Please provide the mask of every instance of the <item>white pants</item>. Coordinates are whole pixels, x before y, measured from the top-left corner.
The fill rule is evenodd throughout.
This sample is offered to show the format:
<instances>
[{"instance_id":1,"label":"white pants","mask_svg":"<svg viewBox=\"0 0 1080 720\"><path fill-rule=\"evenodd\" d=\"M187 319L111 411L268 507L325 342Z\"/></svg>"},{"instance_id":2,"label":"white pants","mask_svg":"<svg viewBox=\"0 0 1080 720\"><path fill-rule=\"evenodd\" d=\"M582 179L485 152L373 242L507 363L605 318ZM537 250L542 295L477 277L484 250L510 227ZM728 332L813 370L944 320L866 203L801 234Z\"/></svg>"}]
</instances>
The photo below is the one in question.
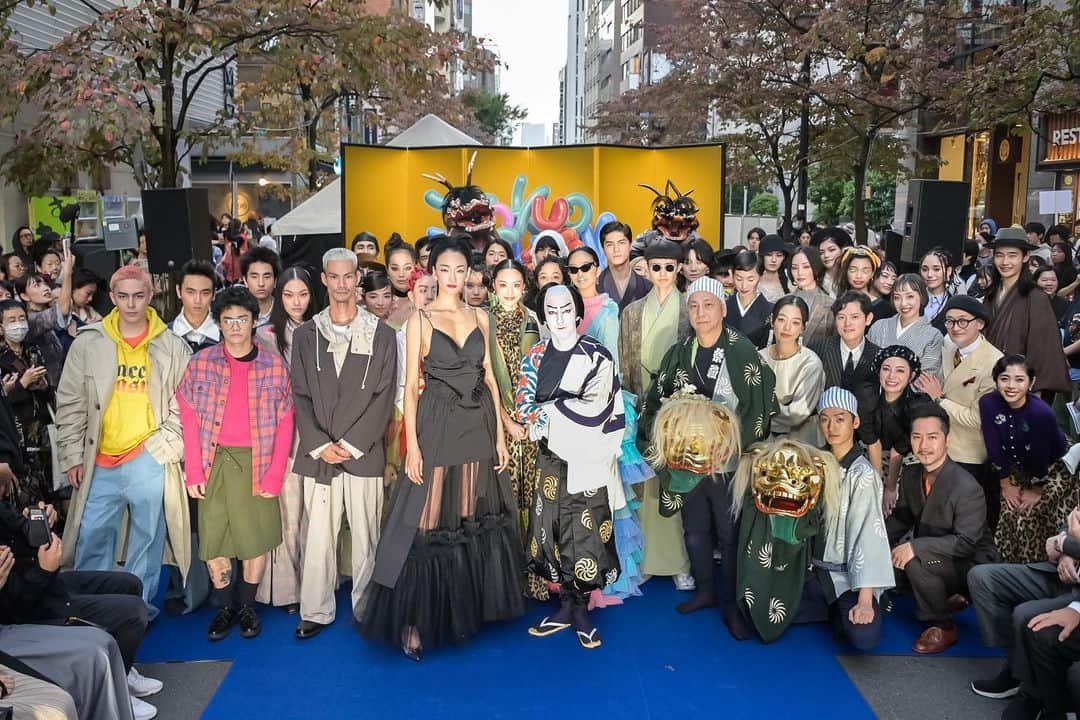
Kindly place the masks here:
<instances>
[{"instance_id":1,"label":"white pants","mask_svg":"<svg viewBox=\"0 0 1080 720\"><path fill-rule=\"evenodd\" d=\"M367 587L374 569L375 555L379 537L384 493L382 477L360 477L343 473L334 477L329 485L317 483L314 478L304 477L304 508L307 518L307 531L303 547L303 567L301 576L300 605L300 619L324 624L333 623L336 613L335 592L338 582L338 543L343 513L350 527L352 566L352 609L354 617L360 618Z\"/></svg>"}]
</instances>

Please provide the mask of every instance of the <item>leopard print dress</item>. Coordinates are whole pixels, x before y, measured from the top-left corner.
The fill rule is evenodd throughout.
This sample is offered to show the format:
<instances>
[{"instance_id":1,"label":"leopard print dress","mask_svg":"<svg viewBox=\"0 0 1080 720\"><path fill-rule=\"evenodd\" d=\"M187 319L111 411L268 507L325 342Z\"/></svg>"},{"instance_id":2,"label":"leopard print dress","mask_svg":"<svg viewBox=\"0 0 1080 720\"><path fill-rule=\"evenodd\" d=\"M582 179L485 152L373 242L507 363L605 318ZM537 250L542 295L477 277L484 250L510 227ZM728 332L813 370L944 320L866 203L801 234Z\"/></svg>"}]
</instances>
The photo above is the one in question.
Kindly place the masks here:
<instances>
[{"instance_id":1,"label":"leopard print dress","mask_svg":"<svg viewBox=\"0 0 1080 720\"><path fill-rule=\"evenodd\" d=\"M1059 460L1050 465L1039 502L1028 513L1022 513L1008 507L1004 500L1001 501L1001 510L995 537L996 544L1003 563L1026 563L1046 560L1045 542L1047 538L1058 533L1066 521L1069 513L1080 505L1080 485L1075 474L1071 473L1063 461Z\"/></svg>"},{"instance_id":2,"label":"leopard print dress","mask_svg":"<svg viewBox=\"0 0 1080 720\"><path fill-rule=\"evenodd\" d=\"M507 438L507 447L510 457L508 470L517 507L522 537L527 539L529 513L534 503L536 487L539 481L539 472L537 465L538 445L530 440L519 441ZM524 310L518 307L513 311L505 311L497 304L492 310L495 320L495 340L510 378L511 386L516 388L521 375L522 343L521 330ZM545 601L549 599L549 589L544 579L526 570L526 594L533 599ZM515 408L507 408L507 412L514 413Z\"/></svg>"}]
</instances>

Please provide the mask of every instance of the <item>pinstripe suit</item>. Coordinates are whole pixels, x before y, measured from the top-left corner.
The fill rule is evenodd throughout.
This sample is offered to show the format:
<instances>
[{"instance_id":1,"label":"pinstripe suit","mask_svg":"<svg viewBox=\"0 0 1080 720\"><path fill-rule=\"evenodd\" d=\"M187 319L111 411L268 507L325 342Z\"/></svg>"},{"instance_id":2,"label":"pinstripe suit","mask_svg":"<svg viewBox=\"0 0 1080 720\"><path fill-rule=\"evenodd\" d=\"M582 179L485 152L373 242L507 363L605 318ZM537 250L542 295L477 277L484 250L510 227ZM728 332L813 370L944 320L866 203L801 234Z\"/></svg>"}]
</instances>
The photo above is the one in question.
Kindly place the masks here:
<instances>
[{"instance_id":1,"label":"pinstripe suit","mask_svg":"<svg viewBox=\"0 0 1080 720\"><path fill-rule=\"evenodd\" d=\"M869 340L865 338L862 353L853 373L844 373L844 353L841 348L843 341L837 334L821 342L812 344L811 348L821 360L825 373L825 387L842 387L852 392L857 400L860 419L860 426L857 431L857 436L864 444L869 445L878 440L875 428L876 423L871 420L875 414L879 396L879 381L872 371L873 361L880 348Z\"/></svg>"}]
</instances>

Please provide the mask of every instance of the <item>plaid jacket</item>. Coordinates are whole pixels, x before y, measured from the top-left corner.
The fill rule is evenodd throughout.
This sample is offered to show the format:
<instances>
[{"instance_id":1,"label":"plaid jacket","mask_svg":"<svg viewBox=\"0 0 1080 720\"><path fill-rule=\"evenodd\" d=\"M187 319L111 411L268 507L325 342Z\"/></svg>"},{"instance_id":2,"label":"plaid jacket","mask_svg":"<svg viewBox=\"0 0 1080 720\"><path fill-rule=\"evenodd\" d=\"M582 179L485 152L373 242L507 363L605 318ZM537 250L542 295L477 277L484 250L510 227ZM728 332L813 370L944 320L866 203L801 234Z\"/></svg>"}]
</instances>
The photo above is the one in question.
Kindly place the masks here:
<instances>
[{"instance_id":1,"label":"plaid jacket","mask_svg":"<svg viewBox=\"0 0 1080 720\"><path fill-rule=\"evenodd\" d=\"M257 355L249 372L250 379L248 391L251 425L252 450L253 492L259 492L259 483L271 462L277 425L292 409L293 403L290 377L287 367L277 354L262 350ZM230 374L224 344L217 344L193 355L176 394L190 405L199 419L199 432L204 471L207 477L212 466L225 408Z\"/></svg>"}]
</instances>

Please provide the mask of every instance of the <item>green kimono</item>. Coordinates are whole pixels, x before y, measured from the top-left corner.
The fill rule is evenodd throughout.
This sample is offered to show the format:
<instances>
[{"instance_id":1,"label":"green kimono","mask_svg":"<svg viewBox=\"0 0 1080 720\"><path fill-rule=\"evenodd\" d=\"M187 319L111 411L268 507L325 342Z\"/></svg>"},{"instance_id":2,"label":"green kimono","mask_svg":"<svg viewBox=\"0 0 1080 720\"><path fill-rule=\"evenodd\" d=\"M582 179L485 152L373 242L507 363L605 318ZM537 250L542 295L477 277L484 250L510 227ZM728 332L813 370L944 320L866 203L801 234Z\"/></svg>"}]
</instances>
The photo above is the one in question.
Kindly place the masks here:
<instances>
[{"instance_id":1,"label":"green kimono","mask_svg":"<svg viewBox=\"0 0 1080 720\"><path fill-rule=\"evenodd\" d=\"M741 444L743 449L769 437L771 419L778 409L774 393L775 377L771 369L763 363L755 346L735 329L726 327L721 334L718 346L724 353L724 366L735 402L725 402L721 390L723 383L718 378L713 396L714 402L723 402L739 417ZM704 390L696 383L697 373L693 362L699 345L695 336L671 347L665 355L656 378L645 396L638 427L638 447L644 454L651 445L652 427L663 398L669 397L684 385L694 385L700 393ZM684 496L695 488L701 477L681 473L675 479L666 467L656 470L660 483L660 513L665 517L675 515L684 504Z\"/></svg>"}]
</instances>

